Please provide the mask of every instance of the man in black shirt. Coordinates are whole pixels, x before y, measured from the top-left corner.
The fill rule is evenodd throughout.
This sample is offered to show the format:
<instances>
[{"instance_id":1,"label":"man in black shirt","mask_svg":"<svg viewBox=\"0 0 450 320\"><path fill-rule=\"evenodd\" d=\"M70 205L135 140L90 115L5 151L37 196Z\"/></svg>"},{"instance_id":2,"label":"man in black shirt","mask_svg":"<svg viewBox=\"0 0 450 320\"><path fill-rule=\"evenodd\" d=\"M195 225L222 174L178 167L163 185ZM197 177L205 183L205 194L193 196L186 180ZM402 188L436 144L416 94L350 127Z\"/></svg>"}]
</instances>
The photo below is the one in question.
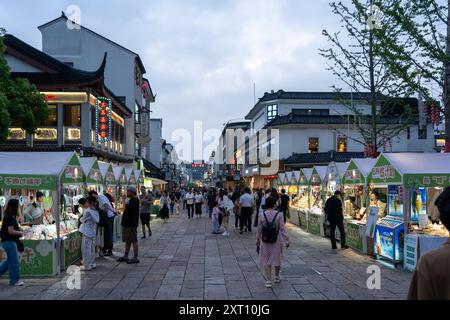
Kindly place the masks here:
<instances>
[{"instance_id":1,"label":"man in black shirt","mask_svg":"<svg viewBox=\"0 0 450 320\"><path fill-rule=\"evenodd\" d=\"M341 240L341 249L347 249L348 247L346 244L346 236L343 221L344 221L342 201L341 202L342 194L340 191L336 191L335 194L326 201L324 210L328 220L330 224L330 234L332 246L332 249L337 249L336 243L335 234L336 227L338 227L340 232Z\"/></svg>"},{"instance_id":2,"label":"man in black shirt","mask_svg":"<svg viewBox=\"0 0 450 320\"><path fill-rule=\"evenodd\" d=\"M284 189L281 190L280 205L280 211L284 212L283 213L284 221L286 224L287 220L287 216L289 205L290 198L289 195L286 194L286 190Z\"/></svg>"},{"instance_id":3,"label":"man in black shirt","mask_svg":"<svg viewBox=\"0 0 450 320\"><path fill-rule=\"evenodd\" d=\"M138 250L137 231L139 222L140 204L139 199L137 196L137 191L135 187L129 186L127 189L127 196L129 199L124 211L121 224L122 228L122 240L125 244L125 255L117 260L119 262L126 262L129 264L134 264L139 263L138 256ZM130 259L128 257L131 246L133 244L134 258Z\"/></svg>"}]
</instances>

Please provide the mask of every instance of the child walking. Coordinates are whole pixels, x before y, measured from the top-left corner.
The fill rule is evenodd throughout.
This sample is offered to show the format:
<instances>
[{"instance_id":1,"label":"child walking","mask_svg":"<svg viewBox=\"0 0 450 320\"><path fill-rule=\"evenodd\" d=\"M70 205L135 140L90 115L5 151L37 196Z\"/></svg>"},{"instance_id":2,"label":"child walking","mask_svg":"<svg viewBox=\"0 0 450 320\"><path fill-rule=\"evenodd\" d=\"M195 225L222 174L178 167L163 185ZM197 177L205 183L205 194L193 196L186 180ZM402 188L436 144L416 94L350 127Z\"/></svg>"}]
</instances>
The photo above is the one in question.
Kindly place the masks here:
<instances>
[{"instance_id":1,"label":"child walking","mask_svg":"<svg viewBox=\"0 0 450 320\"><path fill-rule=\"evenodd\" d=\"M98 211L95 208L96 198L90 195L87 199L88 208L85 211L80 219L81 225L79 230L82 235L82 252L83 266L81 266L80 270L85 271L89 271L96 268L95 259L95 241L96 235L97 225L100 219Z\"/></svg>"},{"instance_id":2,"label":"child walking","mask_svg":"<svg viewBox=\"0 0 450 320\"><path fill-rule=\"evenodd\" d=\"M212 210L212 221L213 229L212 234L220 234L222 233L220 229L219 218L220 210L218 201L214 201L214 206Z\"/></svg>"}]
</instances>

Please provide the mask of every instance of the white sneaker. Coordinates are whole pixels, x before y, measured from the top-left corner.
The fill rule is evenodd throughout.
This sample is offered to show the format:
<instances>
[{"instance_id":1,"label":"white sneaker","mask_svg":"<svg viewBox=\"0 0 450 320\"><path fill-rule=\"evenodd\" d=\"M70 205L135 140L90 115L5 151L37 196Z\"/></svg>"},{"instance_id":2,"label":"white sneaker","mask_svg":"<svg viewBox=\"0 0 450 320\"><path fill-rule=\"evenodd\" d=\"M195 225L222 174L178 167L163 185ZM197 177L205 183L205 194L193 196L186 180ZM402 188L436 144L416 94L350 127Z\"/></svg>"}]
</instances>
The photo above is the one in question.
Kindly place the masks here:
<instances>
[{"instance_id":1,"label":"white sneaker","mask_svg":"<svg viewBox=\"0 0 450 320\"><path fill-rule=\"evenodd\" d=\"M91 271L92 269L92 267L87 267L83 265L83 266L80 267L80 271Z\"/></svg>"},{"instance_id":2,"label":"white sneaker","mask_svg":"<svg viewBox=\"0 0 450 320\"><path fill-rule=\"evenodd\" d=\"M224 232L223 234L222 232L222 236L229 236L229 233L228 232Z\"/></svg>"},{"instance_id":3,"label":"white sneaker","mask_svg":"<svg viewBox=\"0 0 450 320\"><path fill-rule=\"evenodd\" d=\"M266 281L265 286L267 288L272 288L272 282L270 281Z\"/></svg>"},{"instance_id":4,"label":"white sneaker","mask_svg":"<svg viewBox=\"0 0 450 320\"><path fill-rule=\"evenodd\" d=\"M92 269L96 269L97 266L94 262L91 266Z\"/></svg>"},{"instance_id":5,"label":"white sneaker","mask_svg":"<svg viewBox=\"0 0 450 320\"><path fill-rule=\"evenodd\" d=\"M26 284L22 281L18 281L18 282L13 285L15 286L23 286Z\"/></svg>"},{"instance_id":6,"label":"white sneaker","mask_svg":"<svg viewBox=\"0 0 450 320\"><path fill-rule=\"evenodd\" d=\"M275 276L274 281L275 283L279 283L280 282L282 278L281 279L281 275L277 275L279 276Z\"/></svg>"}]
</instances>

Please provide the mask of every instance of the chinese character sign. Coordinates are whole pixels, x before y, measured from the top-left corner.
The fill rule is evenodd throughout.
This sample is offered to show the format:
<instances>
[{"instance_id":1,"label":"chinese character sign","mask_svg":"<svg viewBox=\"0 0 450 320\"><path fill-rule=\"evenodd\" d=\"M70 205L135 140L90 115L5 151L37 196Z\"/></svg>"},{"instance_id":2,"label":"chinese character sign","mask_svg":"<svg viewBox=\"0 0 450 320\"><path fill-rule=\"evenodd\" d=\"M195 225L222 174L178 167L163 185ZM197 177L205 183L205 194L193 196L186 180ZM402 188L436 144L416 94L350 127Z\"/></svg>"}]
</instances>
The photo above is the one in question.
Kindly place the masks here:
<instances>
[{"instance_id":1,"label":"chinese character sign","mask_svg":"<svg viewBox=\"0 0 450 320\"><path fill-rule=\"evenodd\" d=\"M103 143L111 141L111 99L103 97L96 97L96 138L98 143Z\"/></svg>"}]
</instances>

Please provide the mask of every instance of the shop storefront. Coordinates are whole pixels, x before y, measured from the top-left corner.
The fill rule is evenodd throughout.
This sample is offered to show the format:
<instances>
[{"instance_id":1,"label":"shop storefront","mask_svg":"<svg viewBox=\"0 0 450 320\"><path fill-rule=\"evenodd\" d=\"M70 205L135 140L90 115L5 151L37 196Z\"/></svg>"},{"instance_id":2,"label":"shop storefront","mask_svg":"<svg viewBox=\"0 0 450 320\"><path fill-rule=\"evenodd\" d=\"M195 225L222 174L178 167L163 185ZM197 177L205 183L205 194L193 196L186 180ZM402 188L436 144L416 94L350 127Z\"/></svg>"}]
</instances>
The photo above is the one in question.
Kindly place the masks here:
<instances>
[{"instance_id":1,"label":"shop storefront","mask_svg":"<svg viewBox=\"0 0 450 320\"><path fill-rule=\"evenodd\" d=\"M366 208L369 201L369 189L367 186L367 178L372 168L377 160L370 158L365 159L352 159L345 171L343 177L344 213L344 225L346 232L347 245L361 252L366 253L368 246L373 246L373 239L366 236Z\"/></svg>"},{"instance_id":2,"label":"shop storefront","mask_svg":"<svg viewBox=\"0 0 450 320\"><path fill-rule=\"evenodd\" d=\"M308 215L308 231L313 234L325 236L326 227L326 223L323 209L325 203L326 191L325 180L327 171L327 167L323 166L315 166L312 171L312 174L309 185L310 185L310 209Z\"/></svg>"},{"instance_id":3,"label":"shop storefront","mask_svg":"<svg viewBox=\"0 0 450 320\"><path fill-rule=\"evenodd\" d=\"M103 194L104 188L104 182L97 159L93 157L89 157L87 158L80 158L80 162L85 173L85 183L86 191L88 192L92 190L97 192L99 194Z\"/></svg>"},{"instance_id":4,"label":"shop storefront","mask_svg":"<svg viewBox=\"0 0 450 320\"><path fill-rule=\"evenodd\" d=\"M117 209L121 212L123 212L125 206L126 198L126 194L127 180L125 170L126 169L122 166L118 166L112 165L113 170L115 178L117 190L116 195L117 195L116 200L116 209Z\"/></svg>"},{"instance_id":5,"label":"shop storefront","mask_svg":"<svg viewBox=\"0 0 450 320\"><path fill-rule=\"evenodd\" d=\"M51 276L55 275L72 263L80 259L81 255L81 238L77 229L78 216L74 207L83 191L84 174L77 155L69 152L37 152L33 153L7 152L0 154L0 162L3 166L0 170L0 208L2 213L9 199L14 198L18 199L21 207L21 212L25 211L27 207L33 204L34 196L38 190L44 194L44 200L42 207L44 214L43 224L31 226L25 225L23 216L20 218L24 235L23 239L25 250L20 256L21 270L21 276ZM0 257L5 254L0 248ZM35 164L46 164L40 166Z\"/></svg>"},{"instance_id":6,"label":"shop storefront","mask_svg":"<svg viewBox=\"0 0 450 320\"><path fill-rule=\"evenodd\" d=\"M377 257L396 263L403 262L406 269L414 269L420 255L439 246L448 240L449 233L439 221L438 215L431 214L437 211L433 202L446 186L450 186L450 156L445 154L423 154L399 153L397 154L381 154L378 158L369 177L370 185L387 187L387 217L379 219L376 225L374 237L375 241L375 253Z\"/></svg>"}]
</instances>

